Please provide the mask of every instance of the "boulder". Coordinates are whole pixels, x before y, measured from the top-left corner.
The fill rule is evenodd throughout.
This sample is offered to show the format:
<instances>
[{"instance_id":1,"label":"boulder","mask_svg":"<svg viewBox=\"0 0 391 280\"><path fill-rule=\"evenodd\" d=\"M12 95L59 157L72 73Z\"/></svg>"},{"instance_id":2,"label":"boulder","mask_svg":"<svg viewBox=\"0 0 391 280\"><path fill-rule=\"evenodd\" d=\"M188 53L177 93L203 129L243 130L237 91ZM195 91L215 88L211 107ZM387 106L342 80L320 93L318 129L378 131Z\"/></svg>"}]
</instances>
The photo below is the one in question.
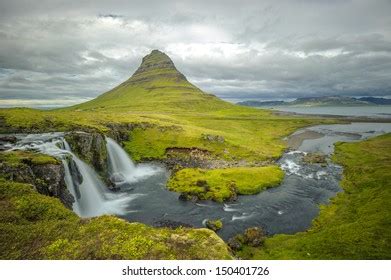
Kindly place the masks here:
<instances>
[{"instance_id":1,"label":"boulder","mask_svg":"<svg viewBox=\"0 0 391 280\"><path fill-rule=\"evenodd\" d=\"M0 142L16 143L17 142L17 138L15 136L9 135L4 135L0 136Z\"/></svg>"},{"instance_id":2,"label":"boulder","mask_svg":"<svg viewBox=\"0 0 391 280\"><path fill-rule=\"evenodd\" d=\"M239 251L243 246L243 236L241 235L236 235L228 240L227 245L234 251Z\"/></svg>"},{"instance_id":3,"label":"boulder","mask_svg":"<svg viewBox=\"0 0 391 280\"><path fill-rule=\"evenodd\" d=\"M222 229L223 225L222 221L219 219L217 220L206 220L205 224L207 228L208 228L216 232L217 231L221 229Z\"/></svg>"},{"instance_id":4,"label":"boulder","mask_svg":"<svg viewBox=\"0 0 391 280\"><path fill-rule=\"evenodd\" d=\"M259 227L253 227L246 229L243 236L244 238L244 242L245 244L253 247L257 247L263 244L264 240L266 239L266 235L263 229Z\"/></svg>"}]
</instances>

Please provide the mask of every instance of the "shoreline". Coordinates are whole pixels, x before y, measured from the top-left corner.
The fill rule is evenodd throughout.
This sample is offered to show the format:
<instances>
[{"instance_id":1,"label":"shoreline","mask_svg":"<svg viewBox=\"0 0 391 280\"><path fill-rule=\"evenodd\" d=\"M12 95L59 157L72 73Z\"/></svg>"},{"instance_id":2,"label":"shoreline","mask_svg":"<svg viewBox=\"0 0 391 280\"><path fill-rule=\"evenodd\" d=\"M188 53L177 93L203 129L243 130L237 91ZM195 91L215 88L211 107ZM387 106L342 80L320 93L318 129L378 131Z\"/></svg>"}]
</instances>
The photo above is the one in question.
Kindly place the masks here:
<instances>
[{"instance_id":1,"label":"shoreline","mask_svg":"<svg viewBox=\"0 0 391 280\"><path fill-rule=\"evenodd\" d=\"M321 114L308 114L292 112L276 110L269 109L274 115L283 116L304 117L305 117L333 119L345 122L353 122L386 123L391 123L391 118L370 117L366 116L345 116L341 115Z\"/></svg>"}]
</instances>

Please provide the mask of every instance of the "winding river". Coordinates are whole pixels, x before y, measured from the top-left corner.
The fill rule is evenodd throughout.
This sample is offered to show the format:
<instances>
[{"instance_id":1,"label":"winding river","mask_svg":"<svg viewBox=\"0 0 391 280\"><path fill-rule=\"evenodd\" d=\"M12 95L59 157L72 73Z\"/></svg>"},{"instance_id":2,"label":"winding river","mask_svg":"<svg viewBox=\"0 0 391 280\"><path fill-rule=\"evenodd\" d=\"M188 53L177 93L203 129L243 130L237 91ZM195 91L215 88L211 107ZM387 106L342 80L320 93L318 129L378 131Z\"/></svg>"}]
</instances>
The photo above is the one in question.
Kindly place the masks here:
<instances>
[{"instance_id":1,"label":"winding river","mask_svg":"<svg viewBox=\"0 0 391 280\"><path fill-rule=\"evenodd\" d=\"M279 186L262 192L256 195L240 196L235 203L218 203L210 201L193 202L178 200L179 194L167 190L165 186L170 174L163 166L149 164L134 164L123 149L114 140L107 138L107 149L109 157L109 169L111 178L121 186L120 191L111 192L93 169L73 154L62 133L27 134L15 134L18 140L16 144L9 144L4 147L10 150L36 150L56 157L62 160L65 168L65 181L69 190L76 199L72 209L81 217L89 217L107 214L113 214L131 221L136 221L156 226L163 226L169 223L181 223L202 228L206 219L222 219L224 226L218 233L225 240L253 226L262 226L269 234L284 233L293 233L306 230L319 212L319 204L325 204L341 190L339 184L343 168L331 162L329 157L333 151L334 143L338 141L357 141L391 132L391 123L351 123L353 124L321 125L299 130L289 137L288 143L293 143L292 148L279 159L278 163L285 172L285 178ZM329 156L325 165L303 163L305 153L321 152Z\"/></svg>"}]
</instances>

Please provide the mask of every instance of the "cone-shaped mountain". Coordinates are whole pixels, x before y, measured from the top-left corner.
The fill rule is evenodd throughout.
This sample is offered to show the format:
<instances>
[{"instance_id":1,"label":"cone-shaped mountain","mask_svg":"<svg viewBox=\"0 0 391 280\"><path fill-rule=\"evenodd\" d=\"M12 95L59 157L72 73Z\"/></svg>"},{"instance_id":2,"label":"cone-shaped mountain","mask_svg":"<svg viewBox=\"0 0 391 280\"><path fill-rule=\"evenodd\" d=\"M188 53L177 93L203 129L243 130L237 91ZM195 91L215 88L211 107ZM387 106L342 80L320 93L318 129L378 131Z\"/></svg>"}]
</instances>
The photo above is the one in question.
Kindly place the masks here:
<instances>
[{"instance_id":1,"label":"cone-shaped mountain","mask_svg":"<svg viewBox=\"0 0 391 280\"><path fill-rule=\"evenodd\" d=\"M87 110L90 109L97 109L143 111L154 111L158 112L177 111L205 111L231 108L233 105L201 90L189 82L184 75L177 70L172 60L164 53L158 50L153 50L150 54L144 57L140 66L130 78L115 88L107 92L88 102L78 105L72 108Z\"/></svg>"}]
</instances>

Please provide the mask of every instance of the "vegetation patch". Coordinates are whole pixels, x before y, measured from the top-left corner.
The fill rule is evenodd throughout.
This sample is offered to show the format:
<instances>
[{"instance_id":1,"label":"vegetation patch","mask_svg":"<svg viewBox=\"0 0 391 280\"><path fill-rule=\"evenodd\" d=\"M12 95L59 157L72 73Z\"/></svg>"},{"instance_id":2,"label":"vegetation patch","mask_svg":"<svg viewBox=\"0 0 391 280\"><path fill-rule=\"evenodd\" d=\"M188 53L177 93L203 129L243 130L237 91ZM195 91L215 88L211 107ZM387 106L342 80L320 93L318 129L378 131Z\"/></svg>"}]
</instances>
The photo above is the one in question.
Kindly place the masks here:
<instances>
[{"instance_id":1,"label":"vegetation patch","mask_svg":"<svg viewBox=\"0 0 391 280\"><path fill-rule=\"evenodd\" d=\"M56 159L54 157L39 153L35 153L27 151L13 151L9 152L1 152L0 155L0 163L6 161L7 165L16 167L21 165L28 164L40 165L49 164L60 164L60 162Z\"/></svg>"},{"instance_id":2,"label":"vegetation patch","mask_svg":"<svg viewBox=\"0 0 391 280\"><path fill-rule=\"evenodd\" d=\"M321 206L320 216L315 219L311 227L308 231L291 235L279 234L267 239L261 249L245 246L238 252L239 256L245 259L391 259L391 185L391 133L365 141L356 143L337 143L333 160L344 167L342 186L344 191L333 198L331 204Z\"/></svg>"},{"instance_id":3,"label":"vegetation patch","mask_svg":"<svg viewBox=\"0 0 391 280\"><path fill-rule=\"evenodd\" d=\"M179 171L170 179L167 185L168 189L173 191L180 192L188 198L196 197L202 200L212 200L220 202L227 200L231 200L235 199L237 194L248 195L258 193L264 189L278 185L282 181L284 174L282 170L277 166L268 166L266 167L242 167L210 170L186 168Z\"/></svg>"}]
</instances>

